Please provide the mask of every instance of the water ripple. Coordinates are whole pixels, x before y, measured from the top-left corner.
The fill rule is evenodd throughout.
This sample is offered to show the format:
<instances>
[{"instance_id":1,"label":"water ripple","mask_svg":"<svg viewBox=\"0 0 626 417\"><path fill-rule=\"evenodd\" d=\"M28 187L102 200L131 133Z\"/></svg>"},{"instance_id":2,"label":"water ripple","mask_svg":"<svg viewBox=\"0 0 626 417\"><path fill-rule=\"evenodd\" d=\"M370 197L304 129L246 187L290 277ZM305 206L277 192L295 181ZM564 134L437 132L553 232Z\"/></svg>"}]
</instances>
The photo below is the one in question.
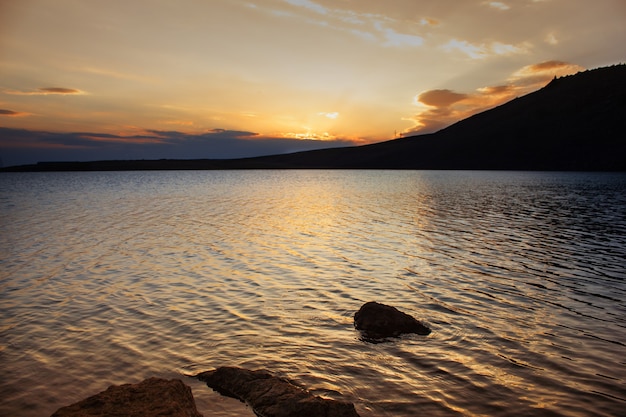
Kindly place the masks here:
<instances>
[{"instance_id":1,"label":"water ripple","mask_svg":"<svg viewBox=\"0 0 626 417\"><path fill-rule=\"evenodd\" d=\"M353 401L362 416L463 415L618 415L626 406L626 363L622 357L626 340L626 176L618 174L348 171L248 171L240 172L166 172L7 174L0 176L0 267L0 362L0 415L47 416L59 407L115 385L154 376L185 378L205 414L228 416L249 412L223 398L185 376L223 364L267 368L325 396ZM373 300L392 304L422 320L434 330L429 336L406 335L388 343L366 344L352 325L352 316L362 303Z\"/></svg>"}]
</instances>

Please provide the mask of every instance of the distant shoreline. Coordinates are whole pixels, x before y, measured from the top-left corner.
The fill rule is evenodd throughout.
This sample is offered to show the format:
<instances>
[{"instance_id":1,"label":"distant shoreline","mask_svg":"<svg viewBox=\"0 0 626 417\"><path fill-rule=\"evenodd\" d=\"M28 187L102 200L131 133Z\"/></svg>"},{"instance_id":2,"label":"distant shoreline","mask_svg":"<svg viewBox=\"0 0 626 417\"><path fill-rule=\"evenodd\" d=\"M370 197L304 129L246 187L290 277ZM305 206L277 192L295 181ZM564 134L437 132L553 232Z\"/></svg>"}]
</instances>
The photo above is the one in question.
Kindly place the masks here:
<instances>
[{"instance_id":1,"label":"distant shoreline","mask_svg":"<svg viewBox=\"0 0 626 417\"><path fill-rule=\"evenodd\" d=\"M54 161L0 168L0 172L108 171L165 170L232 170L255 169L380 169L403 170L472 170L621 172L626 170L626 65L619 65L587 71L553 80L544 88L458 122L435 133L395 139L367 145L310 150L293 153L233 159L170 159L148 160L109 160L84 162Z\"/></svg>"},{"instance_id":2,"label":"distant shoreline","mask_svg":"<svg viewBox=\"0 0 626 417\"><path fill-rule=\"evenodd\" d=\"M98 161L62 162L39 162L35 164L23 165L0 168L0 173L19 172L79 172L166 171L200 171L223 170L357 170L460 170L487 171L530 171L595 172L626 172L623 168L613 169L609 168L605 169L582 169L578 167L569 169L561 165L553 167L528 167L518 166L509 168L498 166L477 167L470 164L464 164L459 166L425 167L408 167L378 166L369 167L355 165L333 166L280 163L264 162L264 156L259 158L245 159L219 160L206 159L184 160L120 160Z\"/></svg>"}]
</instances>

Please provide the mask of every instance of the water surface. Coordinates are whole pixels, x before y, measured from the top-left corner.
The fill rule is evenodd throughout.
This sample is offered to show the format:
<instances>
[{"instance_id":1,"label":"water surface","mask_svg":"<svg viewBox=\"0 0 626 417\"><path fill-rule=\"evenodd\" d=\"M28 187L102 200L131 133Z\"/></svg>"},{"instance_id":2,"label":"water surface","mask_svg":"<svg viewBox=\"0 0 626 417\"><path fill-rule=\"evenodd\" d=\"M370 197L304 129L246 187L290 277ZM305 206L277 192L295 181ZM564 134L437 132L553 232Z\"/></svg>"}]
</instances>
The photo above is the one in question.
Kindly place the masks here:
<instances>
[{"instance_id":1,"label":"water surface","mask_svg":"<svg viewBox=\"0 0 626 417\"><path fill-rule=\"evenodd\" d=\"M197 172L27 173L0 175L0 415L41 416L117 384L138 382L149 377L180 378L190 386L204 415L234 416L251 411L236 401L221 397L187 375L225 365L267 369L309 387L316 394L353 401L361 416L546 415L619 415L626 407L626 174L374 171L213 171ZM352 316L364 302L374 300L393 305L427 323L434 331L428 336L408 335L379 344L364 343L352 324Z\"/></svg>"}]
</instances>

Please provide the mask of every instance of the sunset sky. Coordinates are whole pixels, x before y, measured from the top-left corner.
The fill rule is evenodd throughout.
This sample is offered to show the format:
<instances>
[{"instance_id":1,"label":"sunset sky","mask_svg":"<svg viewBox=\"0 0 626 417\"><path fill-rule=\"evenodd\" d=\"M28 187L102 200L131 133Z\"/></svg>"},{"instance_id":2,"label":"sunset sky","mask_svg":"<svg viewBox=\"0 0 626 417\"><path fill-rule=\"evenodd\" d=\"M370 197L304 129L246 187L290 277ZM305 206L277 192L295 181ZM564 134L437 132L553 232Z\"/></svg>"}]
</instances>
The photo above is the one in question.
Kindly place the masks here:
<instances>
[{"instance_id":1,"label":"sunset sky","mask_svg":"<svg viewBox=\"0 0 626 417\"><path fill-rule=\"evenodd\" d=\"M622 0L505 0L501 1L461 0L29 0L0 0L0 157L5 166L51 160L194 158L226 158L296 151L304 149L370 143L408 135L435 131L467 116L542 87L553 77L626 61L626 2Z\"/></svg>"}]
</instances>

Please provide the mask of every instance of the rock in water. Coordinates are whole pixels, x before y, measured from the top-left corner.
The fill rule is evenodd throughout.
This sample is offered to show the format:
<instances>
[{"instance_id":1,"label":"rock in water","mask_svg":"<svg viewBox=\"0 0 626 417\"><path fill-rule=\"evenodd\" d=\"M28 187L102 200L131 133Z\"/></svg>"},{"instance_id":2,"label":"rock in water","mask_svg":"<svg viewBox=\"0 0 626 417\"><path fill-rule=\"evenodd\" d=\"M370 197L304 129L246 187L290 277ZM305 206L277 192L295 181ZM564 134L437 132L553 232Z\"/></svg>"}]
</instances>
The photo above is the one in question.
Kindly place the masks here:
<instances>
[{"instance_id":1,"label":"rock in water","mask_svg":"<svg viewBox=\"0 0 626 417\"><path fill-rule=\"evenodd\" d=\"M196 377L221 394L236 398L247 403L257 415L265 417L291 417L312 416L335 417L359 417L352 403L318 397L284 379L272 375L268 372L263 370L249 370L233 367L221 367L214 370L200 373Z\"/></svg>"},{"instance_id":2,"label":"rock in water","mask_svg":"<svg viewBox=\"0 0 626 417\"><path fill-rule=\"evenodd\" d=\"M421 335L428 335L431 330L411 316L391 306L375 302L368 302L362 306L354 316L354 325L356 329L361 330L366 339L382 339L388 337L394 337L408 333L415 333Z\"/></svg>"},{"instance_id":3,"label":"rock in water","mask_svg":"<svg viewBox=\"0 0 626 417\"><path fill-rule=\"evenodd\" d=\"M118 386L110 386L107 390L76 403L59 409L51 417L93 417L116 416L138 417L151 416L186 417L203 417L198 411L190 388L178 379L167 380L152 377L136 384L126 384Z\"/></svg>"}]
</instances>

